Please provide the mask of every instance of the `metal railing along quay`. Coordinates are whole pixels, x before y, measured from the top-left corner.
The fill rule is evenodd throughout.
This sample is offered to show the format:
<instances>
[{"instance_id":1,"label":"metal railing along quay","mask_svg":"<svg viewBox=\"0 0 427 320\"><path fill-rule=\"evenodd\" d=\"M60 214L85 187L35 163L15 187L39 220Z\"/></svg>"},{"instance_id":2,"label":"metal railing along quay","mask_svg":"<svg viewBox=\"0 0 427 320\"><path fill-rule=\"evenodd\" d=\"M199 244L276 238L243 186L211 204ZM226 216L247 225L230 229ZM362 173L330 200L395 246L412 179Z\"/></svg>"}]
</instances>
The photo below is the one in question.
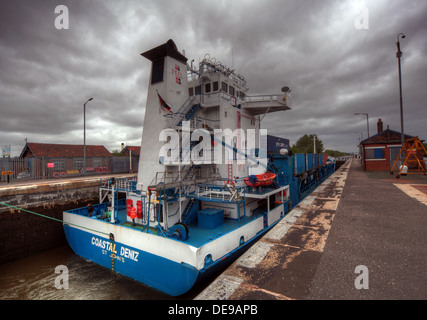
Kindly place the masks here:
<instances>
[{"instance_id":1,"label":"metal railing along quay","mask_svg":"<svg viewBox=\"0 0 427 320\"><path fill-rule=\"evenodd\" d=\"M27 181L34 180L57 179L80 177L85 176L83 171L84 165L84 160L80 157L70 157L56 158L44 157L40 158L36 157L20 158L0 158L0 183L5 183ZM138 172L139 157L133 157L131 160L127 157L94 157L86 159L86 176L102 175L122 173L127 173Z\"/></svg>"}]
</instances>

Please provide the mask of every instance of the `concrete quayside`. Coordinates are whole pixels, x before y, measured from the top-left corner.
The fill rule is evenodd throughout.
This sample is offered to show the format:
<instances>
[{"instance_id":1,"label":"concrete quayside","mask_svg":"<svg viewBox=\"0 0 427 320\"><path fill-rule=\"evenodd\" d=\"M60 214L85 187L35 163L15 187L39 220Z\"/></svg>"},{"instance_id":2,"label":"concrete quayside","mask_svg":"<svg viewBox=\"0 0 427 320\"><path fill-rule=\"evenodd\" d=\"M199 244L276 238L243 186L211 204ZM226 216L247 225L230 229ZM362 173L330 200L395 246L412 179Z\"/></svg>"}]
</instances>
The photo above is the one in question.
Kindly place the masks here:
<instances>
[{"instance_id":1,"label":"concrete quayside","mask_svg":"<svg viewBox=\"0 0 427 320\"><path fill-rule=\"evenodd\" d=\"M366 172L361 169L359 160L353 159L348 161L325 181L309 196L296 207L276 226L237 260L202 292L195 299L200 300L210 299L237 300L339 299L427 299L427 276L424 269L427 261L427 237L425 233L425 226L427 222L427 181L425 176L407 176L398 180L386 173L380 172Z\"/></svg>"}]
</instances>

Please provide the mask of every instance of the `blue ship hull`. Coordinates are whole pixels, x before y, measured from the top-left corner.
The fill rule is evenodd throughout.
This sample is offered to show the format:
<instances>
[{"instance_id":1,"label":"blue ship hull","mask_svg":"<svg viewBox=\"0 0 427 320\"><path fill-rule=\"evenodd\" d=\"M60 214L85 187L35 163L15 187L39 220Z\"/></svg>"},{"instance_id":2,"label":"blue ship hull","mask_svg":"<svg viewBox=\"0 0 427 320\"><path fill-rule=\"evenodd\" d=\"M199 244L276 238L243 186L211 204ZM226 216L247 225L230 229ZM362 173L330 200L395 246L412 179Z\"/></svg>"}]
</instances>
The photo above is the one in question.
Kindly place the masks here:
<instances>
[{"instance_id":1,"label":"blue ship hull","mask_svg":"<svg viewBox=\"0 0 427 320\"><path fill-rule=\"evenodd\" d=\"M165 258L151 254L133 247L125 246L118 242L112 241L106 237L101 237L90 232L84 231L68 225L64 225L64 229L67 240L74 252L80 256L112 270L136 280L172 296L182 295L193 287L199 275L199 271L196 269L184 264L174 262ZM92 244L96 241L97 244Z\"/></svg>"},{"instance_id":2,"label":"blue ship hull","mask_svg":"<svg viewBox=\"0 0 427 320\"><path fill-rule=\"evenodd\" d=\"M239 256L268 231L280 220L260 232L254 237L216 261L209 264L199 270L188 264L175 262L163 257L111 240L107 237L102 237L89 231L85 231L64 223L64 229L67 240L73 251L78 255L93 262L145 284L153 288L172 296L179 296L184 294L193 288L195 284L201 281L221 269Z\"/></svg>"},{"instance_id":3,"label":"blue ship hull","mask_svg":"<svg viewBox=\"0 0 427 320\"><path fill-rule=\"evenodd\" d=\"M305 181L293 175L293 167L296 161L291 157L275 157L274 162L284 175L279 176L279 182L289 185L269 192L277 192L281 194L283 188L290 191L289 199L283 203L277 204L267 212L257 213L257 209L253 210L252 215L239 220L227 219L219 226L210 225L206 229L200 225L202 221L188 225L190 236L185 239L176 239L171 237L171 233L154 232L145 228L138 228L126 222L126 204L118 205L115 223L101 219L97 216L89 217L87 208L80 208L64 212L64 231L69 244L75 253L82 257L172 296L177 296L185 294L199 282L227 265L245 251L262 236L277 224L288 212L293 207L312 191L334 171L333 165L329 164L320 169ZM100 212L107 208L108 203L103 203L95 206L95 212ZM251 196L247 191L246 196Z\"/></svg>"}]
</instances>

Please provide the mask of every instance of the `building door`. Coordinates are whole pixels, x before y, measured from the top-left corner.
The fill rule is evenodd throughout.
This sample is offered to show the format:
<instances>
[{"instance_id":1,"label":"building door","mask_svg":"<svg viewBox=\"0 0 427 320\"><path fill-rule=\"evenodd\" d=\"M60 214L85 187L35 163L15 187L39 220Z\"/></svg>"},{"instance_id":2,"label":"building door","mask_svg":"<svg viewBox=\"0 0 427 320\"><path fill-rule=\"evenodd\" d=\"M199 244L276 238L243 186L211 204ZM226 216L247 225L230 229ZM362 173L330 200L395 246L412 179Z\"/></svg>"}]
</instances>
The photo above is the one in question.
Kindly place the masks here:
<instances>
[{"instance_id":1,"label":"building door","mask_svg":"<svg viewBox=\"0 0 427 320\"><path fill-rule=\"evenodd\" d=\"M399 155L399 153L401 149L401 147L389 147L390 157L390 169L391 169L395 161ZM394 170L399 170L399 169L401 165L402 164L400 160L395 164Z\"/></svg>"}]
</instances>

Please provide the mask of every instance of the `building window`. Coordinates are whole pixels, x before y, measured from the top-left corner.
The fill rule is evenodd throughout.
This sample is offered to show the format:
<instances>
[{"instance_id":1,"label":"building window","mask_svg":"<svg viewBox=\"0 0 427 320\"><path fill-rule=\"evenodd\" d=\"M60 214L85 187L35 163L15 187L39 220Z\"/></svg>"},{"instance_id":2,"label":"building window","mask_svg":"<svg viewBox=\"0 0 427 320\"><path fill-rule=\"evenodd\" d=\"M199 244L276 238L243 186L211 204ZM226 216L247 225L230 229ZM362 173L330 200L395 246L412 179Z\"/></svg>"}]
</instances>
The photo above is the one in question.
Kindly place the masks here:
<instances>
[{"instance_id":1,"label":"building window","mask_svg":"<svg viewBox=\"0 0 427 320\"><path fill-rule=\"evenodd\" d=\"M77 170L83 169L84 165L84 163L83 159L74 159L74 168Z\"/></svg>"},{"instance_id":2,"label":"building window","mask_svg":"<svg viewBox=\"0 0 427 320\"><path fill-rule=\"evenodd\" d=\"M195 88L195 93L196 95L200 95L201 93L201 85L197 86Z\"/></svg>"},{"instance_id":3,"label":"building window","mask_svg":"<svg viewBox=\"0 0 427 320\"><path fill-rule=\"evenodd\" d=\"M383 152L383 148L376 148L372 149L366 149L366 159L384 159Z\"/></svg>"},{"instance_id":4,"label":"building window","mask_svg":"<svg viewBox=\"0 0 427 320\"><path fill-rule=\"evenodd\" d=\"M103 161L103 159L101 158L94 158L93 161L93 167L102 167Z\"/></svg>"},{"instance_id":5,"label":"building window","mask_svg":"<svg viewBox=\"0 0 427 320\"><path fill-rule=\"evenodd\" d=\"M211 85L212 84L208 83L206 84L205 85L205 93L210 93L211 91Z\"/></svg>"},{"instance_id":6,"label":"building window","mask_svg":"<svg viewBox=\"0 0 427 320\"><path fill-rule=\"evenodd\" d=\"M218 81L214 81L216 82L213 82L213 89L214 93L216 90L217 92L219 88L219 84Z\"/></svg>"},{"instance_id":7,"label":"building window","mask_svg":"<svg viewBox=\"0 0 427 320\"><path fill-rule=\"evenodd\" d=\"M193 87L190 87L189 90L189 96L193 96L194 92L194 91Z\"/></svg>"},{"instance_id":8,"label":"building window","mask_svg":"<svg viewBox=\"0 0 427 320\"><path fill-rule=\"evenodd\" d=\"M65 160L63 159L54 159L53 162L54 162L54 166L55 170L65 170Z\"/></svg>"}]
</instances>

